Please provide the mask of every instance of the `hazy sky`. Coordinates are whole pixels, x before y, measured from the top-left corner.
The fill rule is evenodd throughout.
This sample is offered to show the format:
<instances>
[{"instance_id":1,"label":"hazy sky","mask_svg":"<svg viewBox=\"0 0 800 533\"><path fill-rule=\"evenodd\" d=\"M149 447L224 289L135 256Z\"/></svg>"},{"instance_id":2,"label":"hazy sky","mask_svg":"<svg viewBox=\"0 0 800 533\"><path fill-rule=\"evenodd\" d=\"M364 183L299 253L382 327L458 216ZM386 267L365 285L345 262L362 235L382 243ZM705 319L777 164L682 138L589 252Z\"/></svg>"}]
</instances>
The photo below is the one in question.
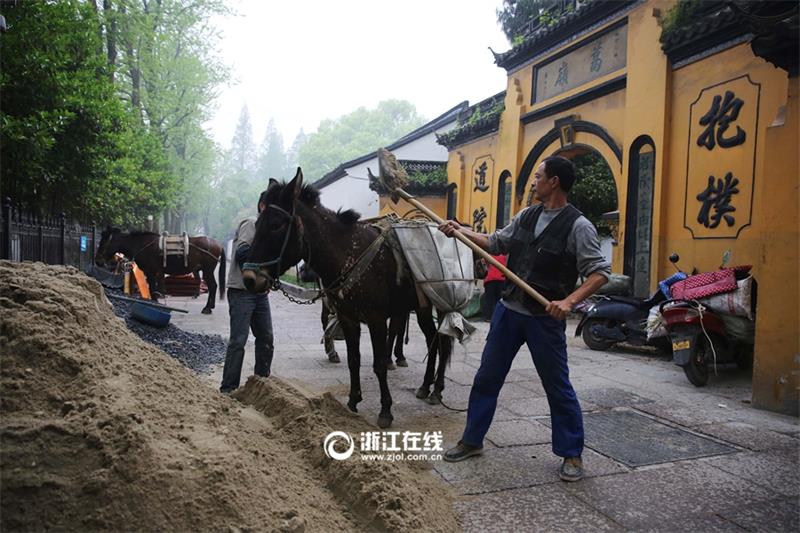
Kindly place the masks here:
<instances>
[{"instance_id":1,"label":"hazy sky","mask_svg":"<svg viewBox=\"0 0 800 533\"><path fill-rule=\"evenodd\" d=\"M225 147L229 146L242 106L246 103L250 112L256 142L260 143L269 118L274 118L288 148L301 127L307 134L316 130L321 119L341 117L361 106L373 109L379 101L392 98L409 100L426 119L432 119L465 99L474 103L505 89L506 72L495 65L489 47L498 52L507 50L509 46L496 21L496 11L502 0L319 0L232 0L231 4L240 15L219 21L222 37L220 54L232 71L231 84L221 88L214 119L207 124L216 141Z\"/></svg>"}]
</instances>

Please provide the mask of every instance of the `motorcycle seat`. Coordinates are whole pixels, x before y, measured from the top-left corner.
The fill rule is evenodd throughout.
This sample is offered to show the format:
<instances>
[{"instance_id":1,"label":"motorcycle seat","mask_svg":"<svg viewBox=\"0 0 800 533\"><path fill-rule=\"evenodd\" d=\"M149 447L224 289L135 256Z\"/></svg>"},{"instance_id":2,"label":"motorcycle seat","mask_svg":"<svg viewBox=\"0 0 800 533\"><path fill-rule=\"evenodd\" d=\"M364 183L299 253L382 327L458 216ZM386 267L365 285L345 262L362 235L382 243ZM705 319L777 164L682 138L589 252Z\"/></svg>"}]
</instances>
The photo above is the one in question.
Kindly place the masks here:
<instances>
[{"instance_id":1,"label":"motorcycle seat","mask_svg":"<svg viewBox=\"0 0 800 533\"><path fill-rule=\"evenodd\" d=\"M649 300L643 300L638 298L621 296L614 295L610 295L606 297L611 300L633 306L638 309L643 310L650 309L651 305Z\"/></svg>"}]
</instances>

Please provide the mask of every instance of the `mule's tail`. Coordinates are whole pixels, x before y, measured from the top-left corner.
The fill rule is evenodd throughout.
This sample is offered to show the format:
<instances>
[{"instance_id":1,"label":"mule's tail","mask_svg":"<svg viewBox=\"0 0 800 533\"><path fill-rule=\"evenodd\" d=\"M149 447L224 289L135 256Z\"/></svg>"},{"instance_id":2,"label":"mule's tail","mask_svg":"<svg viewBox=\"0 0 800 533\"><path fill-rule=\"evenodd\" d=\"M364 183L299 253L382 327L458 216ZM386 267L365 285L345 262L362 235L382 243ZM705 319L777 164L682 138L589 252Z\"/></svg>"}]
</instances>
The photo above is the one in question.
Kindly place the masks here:
<instances>
[{"instance_id":1,"label":"mule's tail","mask_svg":"<svg viewBox=\"0 0 800 533\"><path fill-rule=\"evenodd\" d=\"M226 258L224 244L221 250L220 258L219 260L220 264L219 269L219 296L220 300L224 300L225 298L226 269Z\"/></svg>"}]
</instances>

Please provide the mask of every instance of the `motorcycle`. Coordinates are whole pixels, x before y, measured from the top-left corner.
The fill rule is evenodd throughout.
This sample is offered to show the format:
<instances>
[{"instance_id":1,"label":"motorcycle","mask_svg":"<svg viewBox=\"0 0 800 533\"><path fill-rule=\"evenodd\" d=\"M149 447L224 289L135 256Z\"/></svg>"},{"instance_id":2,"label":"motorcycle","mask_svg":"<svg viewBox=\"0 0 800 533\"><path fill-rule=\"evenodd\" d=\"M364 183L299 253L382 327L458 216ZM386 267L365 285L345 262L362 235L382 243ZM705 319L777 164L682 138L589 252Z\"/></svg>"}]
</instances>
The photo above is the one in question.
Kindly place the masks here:
<instances>
[{"instance_id":1,"label":"motorcycle","mask_svg":"<svg viewBox=\"0 0 800 533\"><path fill-rule=\"evenodd\" d=\"M674 363L682 367L687 378L693 385L700 387L705 385L709 378L709 366L712 365L716 373L716 364L735 363L742 369L748 369L752 363L754 347L755 322L750 318L718 313L697 300L672 299L662 302L659 306L659 311L671 342ZM737 279L748 275L745 271L737 274ZM756 282L752 281L753 301Z\"/></svg>"},{"instance_id":2,"label":"motorcycle","mask_svg":"<svg viewBox=\"0 0 800 533\"><path fill-rule=\"evenodd\" d=\"M660 287L647 299L615 295L598 295L595 302L587 307L576 329L575 336L581 336L585 344L592 350L604 351L620 342L643 346L654 346L660 351L667 353L671 350L669 339L664 336L648 339L647 320L651 309L669 298ZM674 253L669 260L674 264L680 259Z\"/></svg>"}]
</instances>

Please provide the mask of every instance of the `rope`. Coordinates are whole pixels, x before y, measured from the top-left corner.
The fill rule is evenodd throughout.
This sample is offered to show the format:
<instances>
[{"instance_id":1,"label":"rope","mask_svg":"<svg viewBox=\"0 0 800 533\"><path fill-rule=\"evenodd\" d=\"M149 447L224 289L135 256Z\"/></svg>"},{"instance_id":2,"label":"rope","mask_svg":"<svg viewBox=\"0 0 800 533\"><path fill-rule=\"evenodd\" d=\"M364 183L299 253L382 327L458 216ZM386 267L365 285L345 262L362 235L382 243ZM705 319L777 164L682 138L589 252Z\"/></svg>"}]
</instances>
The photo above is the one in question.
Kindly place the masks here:
<instances>
[{"instance_id":1,"label":"rope","mask_svg":"<svg viewBox=\"0 0 800 533\"><path fill-rule=\"evenodd\" d=\"M703 311L705 308L701 303L696 300L691 301L697 305L696 310L699 316L700 320L700 325L703 332L707 340L712 352L713 357L714 373L716 377L718 375L717 370L717 356L715 348L710 336L706 330L704 326L703 319Z\"/></svg>"}]
</instances>

